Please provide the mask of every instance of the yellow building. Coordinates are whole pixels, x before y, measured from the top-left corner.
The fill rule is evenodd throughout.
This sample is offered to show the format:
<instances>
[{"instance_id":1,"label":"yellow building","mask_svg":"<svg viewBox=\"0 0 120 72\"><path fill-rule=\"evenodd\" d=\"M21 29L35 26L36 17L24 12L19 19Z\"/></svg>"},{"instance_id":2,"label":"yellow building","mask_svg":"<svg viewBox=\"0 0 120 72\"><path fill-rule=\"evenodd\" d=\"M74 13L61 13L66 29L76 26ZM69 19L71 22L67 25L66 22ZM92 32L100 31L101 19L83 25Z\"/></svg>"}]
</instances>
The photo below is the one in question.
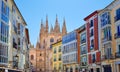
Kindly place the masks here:
<instances>
[{"instance_id":1,"label":"yellow building","mask_svg":"<svg viewBox=\"0 0 120 72\"><path fill-rule=\"evenodd\" d=\"M53 64L52 62L52 68L54 71L58 71L62 72L63 67L62 64L62 53L61 49L62 41L61 40L59 41L55 42L57 43L52 44L52 60Z\"/></svg>"},{"instance_id":2,"label":"yellow building","mask_svg":"<svg viewBox=\"0 0 120 72\"><path fill-rule=\"evenodd\" d=\"M120 56L120 41L119 43L120 39L119 41L120 35L120 13L119 15L120 11L120 0L114 0L114 1L102 10L99 14L99 30L100 28L99 33L100 38L99 43L100 43L99 47L100 46L99 48L101 49L101 59L102 57L101 62L102 72L120 72L120 58L119 60Z\"/></svg>"}]
</instances>

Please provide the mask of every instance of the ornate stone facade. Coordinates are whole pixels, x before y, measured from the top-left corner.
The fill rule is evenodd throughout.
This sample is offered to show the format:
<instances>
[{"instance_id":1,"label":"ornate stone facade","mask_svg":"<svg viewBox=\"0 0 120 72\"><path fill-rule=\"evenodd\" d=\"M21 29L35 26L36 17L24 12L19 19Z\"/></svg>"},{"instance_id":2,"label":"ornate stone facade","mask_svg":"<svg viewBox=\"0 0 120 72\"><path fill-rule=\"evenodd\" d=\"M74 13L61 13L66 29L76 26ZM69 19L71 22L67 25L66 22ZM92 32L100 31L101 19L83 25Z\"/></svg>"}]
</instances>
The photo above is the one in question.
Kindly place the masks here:
<instances>
[{"instance_id":1,"label":"ornate stone facade","mask_svg":"<svg viewBox=\"0 0 120 72\"><path fill-rule=\"evenodd\" d=\"M48 72L52 71L52 48L51 50L52 46L51 44L55 43L56 41L62 38L62 36L66 34L67 33L66 29L66 25L65 20L64 18L63 26L61 30L63 31L61 33L59 24L58 20L58 18L56 15L56 19L54 29L51 24L51 28L49 32L48 16L47 18L46 16L46 22L44 26L42 19L41 22L41 26L40 31L39 38L36 45L35 50L36 48L36 72Z\"/></svg>"}]
</instances>

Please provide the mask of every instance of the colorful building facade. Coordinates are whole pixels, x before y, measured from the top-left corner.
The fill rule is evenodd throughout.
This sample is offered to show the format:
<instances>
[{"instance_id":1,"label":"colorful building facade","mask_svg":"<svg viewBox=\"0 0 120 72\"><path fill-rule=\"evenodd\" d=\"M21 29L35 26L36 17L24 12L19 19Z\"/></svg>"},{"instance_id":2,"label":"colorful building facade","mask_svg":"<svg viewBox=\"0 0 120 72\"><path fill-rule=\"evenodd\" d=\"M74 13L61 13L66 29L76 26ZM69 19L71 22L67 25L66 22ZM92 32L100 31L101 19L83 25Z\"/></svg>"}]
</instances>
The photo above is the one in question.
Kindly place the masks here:
<instances>
[{"instance_id":1,"label":"colorful building facade","mask_svg":"<svg viewBox=\"0 0 120 72\"><path fill-rule=\"evenodd\" d=\"M100 72L101 69L99 68L101 68L100 63L101 60L100 55L101 57L100 53L101 55L99 48L99 43L98 39L99 41L98 30L98 15L99 11L96 11L92 13L85 18L84 19L86 22L86 29L87 39L86 37L87 41L87 49L88 53L87 51L88 59L88 69L90 72L94 72L95 71Z\"/></svg>"},{"instance_id":2,"label":"colorful building facade","mask_svg":"<svg viewBox=\"0 0 120 72\"><path fill-rule=\"evenodd\" d=\"M120 27L119 22L120 17L119 12L120 14L119 9L120 11L119 7L120 9L120 0L114 0L114 1L102 10L99 14L99 27L100 29L99 34L100 38L99 42L100 40L101 55L102 62L101 63L102 68L102 72L119 72L120 70L120 63L119 54L120 56L119 49L120 48L119 44L120 46L119 39L120 30L119 25Z\"/></svg>"},{"instance_id":3,"label":"colorful building facade","mask_svg":"<svg viewBox=\"0 0 120 72\"><path fill-rule=\"evenodd\" d=\"M80 65L79 63L80 67L79 66L80 69L78 70L83 71L87 71L87 65L88 61L87 56L87 48L86 41L87 43L86 38L86 24L85 24L79 28L78 29L79 36L80 42L80 54L78 54L80 57Z\"/></svg>"},{"instance_id":4,"label":"colorful building facade","mask_svg":"<svg viewBox=\"0 0 120 72\"><path fill-rule=\"evenodd\" d=\"M52 44L52 53L53 51L52 56L52 67L53 71L59 72L63 72L62 58L62 50L61 49L62 43L61 39L60 41L55 42L57 43Z\"/></svg>"},{"instance_id":5,"label":"colorful building facade","mask_svg":"<svg viewBox=\"0 0 120 72\"><path fill-rule=\"evenodd\" d=\"M78 71L79 63L80 56L78 56L79 52L79 49L78 46L79 48L78 44L78 40L77 36L78 38L77 34L78 36L77 31L73 31L63 36L62 41L62 56L63 66L64 70L70 72L74 72Z\"/></svg>"},{"instance_id":6,"label":"colorful building facade","mask_svg":"<svg viewBox=\"0 0 120 72\"><path fill-rule=\"evenodd\" d=\"M24 19L15 2L13 1L15 0L0 0L0 67L8 68L8 71L12 71L13 70L14 72L16 68L16 71L27 71L29 72L29 54L27 53L29 50L29 45L30 41L29 40L29 36L28 29L26 27L27 25ZM27 59L27 63L26 61Z\"/></svg>"}]
</instances>

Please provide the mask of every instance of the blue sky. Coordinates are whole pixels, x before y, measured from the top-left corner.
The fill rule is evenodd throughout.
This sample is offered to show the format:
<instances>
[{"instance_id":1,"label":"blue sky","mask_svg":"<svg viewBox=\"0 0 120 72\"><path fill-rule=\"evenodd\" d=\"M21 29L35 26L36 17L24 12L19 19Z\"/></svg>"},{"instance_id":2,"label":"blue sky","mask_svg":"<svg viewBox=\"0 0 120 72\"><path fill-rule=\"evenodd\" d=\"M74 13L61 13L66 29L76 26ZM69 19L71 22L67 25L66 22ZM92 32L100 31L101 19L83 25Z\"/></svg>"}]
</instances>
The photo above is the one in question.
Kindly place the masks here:
<instances>
[{"instance_id":1,"label":"blue sky","mask_svg":"<svg viewBox=\"0 0 120 72\"><path fill-rule=\"evenodd\" d=\"M60 26L62 27L63 22L63 18L67 19L66 20L67 31L69 32L79 27L85 23L83 19L91 13L95 11L95 10L99 10L102 9L112 2L114 0L15 0L16 3L19 9L27 23L29 30L30 38L32 44L36 45L37 40L39 36L40 28L41 19L43 19L44 23L46 19L46 15L48 15L49 25L50 27L52 23L53 27L54 26L56 17L56 13L57 14Z\"/></svg>"}]
</instances>

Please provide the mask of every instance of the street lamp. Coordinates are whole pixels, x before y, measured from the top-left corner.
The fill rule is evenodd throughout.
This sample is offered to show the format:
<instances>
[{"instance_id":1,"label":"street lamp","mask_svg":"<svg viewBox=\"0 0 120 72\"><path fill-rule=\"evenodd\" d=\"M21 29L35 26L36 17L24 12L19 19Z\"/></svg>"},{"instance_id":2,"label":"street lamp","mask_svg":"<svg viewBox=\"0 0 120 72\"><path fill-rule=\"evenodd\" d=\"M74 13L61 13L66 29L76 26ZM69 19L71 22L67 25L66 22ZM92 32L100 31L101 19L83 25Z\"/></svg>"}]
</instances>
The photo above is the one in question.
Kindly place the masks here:
<instances>
[{"instance_id":1,"label":"street lamp","mask_svg":"<svg viewBox=\"0 0 120 72\"><path fill-rule=\"evenodd\" d=\"M15 59L15 60L14 63L15 61L14 67L17 68L18 68L18 60L19 56L16 54L17 55L13 56Z\"/></svg>"}]
</instances>

